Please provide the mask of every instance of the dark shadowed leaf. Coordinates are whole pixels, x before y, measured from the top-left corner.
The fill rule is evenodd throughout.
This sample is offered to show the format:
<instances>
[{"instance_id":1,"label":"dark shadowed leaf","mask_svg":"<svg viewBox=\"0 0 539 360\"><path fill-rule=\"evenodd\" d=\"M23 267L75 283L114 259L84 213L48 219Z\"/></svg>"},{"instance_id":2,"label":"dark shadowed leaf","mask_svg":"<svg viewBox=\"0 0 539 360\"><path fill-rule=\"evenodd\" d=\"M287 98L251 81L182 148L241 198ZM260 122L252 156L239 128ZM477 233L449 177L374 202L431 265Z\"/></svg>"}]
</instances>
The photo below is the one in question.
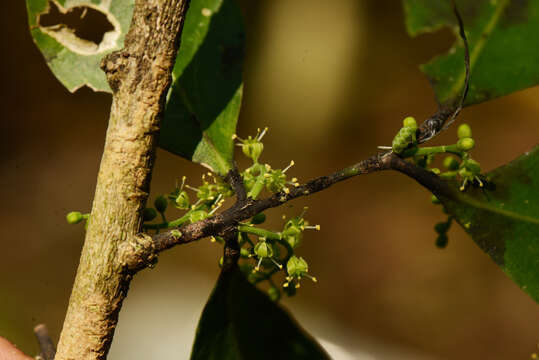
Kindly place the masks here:
<instances>
[{"instance_id":1,"label":"dark shadowed leaf","mask_svg":"<svg viewBox=\"0 0 539 360\"><path fill-rule=\"evenodd\" d=\"M303 331L290 315L247 281L241 272L236 269L222 273L203 311L198 327L191 357L192 360L236 360L243 359L272 360L281 359L308 360L329 359L328 355L315 340Z\"/></svg>"},{"instance_id":2,"label":"dark shadowed leaf","mask_svg":"<svg viewBox=\"0 0 539 360\"><path fill-rule=\"evenodd\" d=\"M111 92L104 73L99 66L100 62L104 55L121 48L131 20L133 9L134 0L58 0L54 1L44 0L26 0L30 30L34 41L42 53L49 67L57 78L69 91L73 92L85 85L96 91Z\"/></svg>"},{"instance_id":3,"label":"dark shadowed leaf","mask_svg":"<svg viewBox=\"0 0 539 360\"><path fill-rule=\"evenodd\" d=\"M539 34L539 0L456 0L463 20L470 47L471 77L470 89L465 105L475 104L539 84L539 44L537 34ZM422 70L429 78L434 88L438 102L443 104L452 102L460 96L464 84L465 72L462 40L458 40L447 54L435 58L430 62L422 66ZM456 18L452 10L450 0L435 1L429 0L404 0L407 30L412 37L422 33L435 31L444 26L449 26L458 34Z\"/></svg>"},{"instance_id":4,"label":"dark shadowed leaf","mask_svg":"<svg viewBox=\"0 0 539 360\"><path fill-rule=\"evenodd\" d=\"M472 237L475 241L507 274L514 281L537 302L539 302L539 146L534 150L520 157L514 161L487 174L487 183L484 188L470 187L464 192L455 191L452 198L441 198L445 207L457 220Z\"/></svg>"},{"instance_id":5,"label":"dark shadowed leaf","mask_svg":"<svg viewBox=\"0 0 539 360\"><path fill-rule=\"evenodd\" d=\"M193 161L202 164L223 175L230 170L233 158L233 143L232 136L235 132L242 96L242 68L244 41L245 37L241 12L234 0L192 0L186 19L182 36L181 45L173 74L173 84L169 93L165 117L160 136L160 147Z\"/></svg>"}]
</instances>

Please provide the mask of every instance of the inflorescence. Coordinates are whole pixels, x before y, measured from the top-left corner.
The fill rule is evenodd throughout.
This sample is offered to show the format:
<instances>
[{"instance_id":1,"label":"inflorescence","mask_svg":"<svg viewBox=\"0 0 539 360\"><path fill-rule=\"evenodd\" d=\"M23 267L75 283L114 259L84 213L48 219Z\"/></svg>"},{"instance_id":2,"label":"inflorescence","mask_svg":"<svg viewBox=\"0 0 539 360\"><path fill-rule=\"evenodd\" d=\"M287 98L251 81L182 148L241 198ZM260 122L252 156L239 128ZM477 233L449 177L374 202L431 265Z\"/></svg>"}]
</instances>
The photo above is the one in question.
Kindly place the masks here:
<instances>
[{"instance_id":1,"label":"inflorescence","mask_svg":"<svg viewBox=\"0 0 539 360\"><path fill-rule=\"evenodd\" d=\"M244 222L240 222L237 227L237 239L240 249L239 268L244 272L251 283L256 284L266 281L270 284L268 294L271 299L278 300L283 290L289 296L294 295L302 279L307 278L316 283L317 279L308 274L309 266L304 258L297 256L296 251L302 242L304 230L321 230L319 225L310 225L304 218L306 207L301 214L287 220L283 214L284 225L279 231L271 231L258 227L266 221L266 214L260 213ZM177 238L182 236L179 227L205 219L215 214L227 199L235 195L231 186L220 177L208 172L202 176L202 184L197 187L188 185L185 175L168 194L158 196L154 201L153 207L148 207L143 210L143 230L157 232L167 229L175 229ZM264 148L262 140L267 131L267 127L254 136L241 139L237 135L233 136L244 155L252 161L252 165L240 173L247 196L253 200L258 198L263 191L288 194L291 187L299 186L298 180L294 178L289 179L287 173L294 164L293 160L283 169L274 169L268 164L258 162ZM67 215L68 223L77 223L88 219L88 214L84 215L78 212L72 212ZM172 207L182 212L181 216L169 221L166 213ZM211 236L210 241L224 245L224 239L219 236ZM283 271L284 278L278 286L274 277ZM159 217L161 221L150 223ZM218 264L223 265L223 257Z\"/></svg>"}]
</instances>

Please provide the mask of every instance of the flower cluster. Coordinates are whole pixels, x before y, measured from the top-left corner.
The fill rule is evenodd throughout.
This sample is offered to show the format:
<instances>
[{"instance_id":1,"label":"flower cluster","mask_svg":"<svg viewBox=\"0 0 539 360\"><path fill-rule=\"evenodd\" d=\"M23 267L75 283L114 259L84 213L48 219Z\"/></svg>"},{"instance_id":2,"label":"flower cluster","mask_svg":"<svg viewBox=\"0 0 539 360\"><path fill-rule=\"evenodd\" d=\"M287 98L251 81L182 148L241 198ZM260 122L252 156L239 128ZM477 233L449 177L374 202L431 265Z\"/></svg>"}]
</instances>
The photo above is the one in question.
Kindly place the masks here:
<instances>
[{"instance_id":1,"label":"flower cluster","mask_svg":"<svg viewBox=\"0 0 539 360\"><path fill-rule=\"evenodd\" d=\"M283 227L278 231L270 231L257 226L265 222L266 216L261 213L238 225L238 242L240 246L240 256L239 265L252 283L257 284L267 280L270 284L268 294L271 299L279 300L282 290L289 295L294 294L303 278L316 279L308 274L308 264L304 258L297 256L296 250L301 244L304 230L320 230L320 225L312 226L304 219L305 209L300 215L284 221ZM183 177L169 193L156 197L152 207L148 207L143 210L143 230L159 232L164 229L172 229L174 237L181 237L181 232L176 228L203 220L215 214L227 198L234 196L234 191L222 178L211 173L202 174L201 184L197 187L186 184L187 178ZM261 141L268 128L262 131L258 130L256 136L242 139L234 135L244 155L253 161L252 165L240 173L248 197L255 199L265 190L271 193L280 193L284 196L290 192L290 188L300 186L296 178L287 179L287 172L294 164L293 160L283 169L273 169L270 165L259 162L264 147ZM68 223L77 223L89 218L85 215L78 212L72 212L67 215ZM168 213L171 208L181 212L174 220L167 220ZM280 287L274 278L279 272L284 272ZM218 236L209 238L213 242L224 244L224 239ZM224 258L218 262L222 265ZM160 221L154 222L159 217Z\"/></svg>"}]
</instances>

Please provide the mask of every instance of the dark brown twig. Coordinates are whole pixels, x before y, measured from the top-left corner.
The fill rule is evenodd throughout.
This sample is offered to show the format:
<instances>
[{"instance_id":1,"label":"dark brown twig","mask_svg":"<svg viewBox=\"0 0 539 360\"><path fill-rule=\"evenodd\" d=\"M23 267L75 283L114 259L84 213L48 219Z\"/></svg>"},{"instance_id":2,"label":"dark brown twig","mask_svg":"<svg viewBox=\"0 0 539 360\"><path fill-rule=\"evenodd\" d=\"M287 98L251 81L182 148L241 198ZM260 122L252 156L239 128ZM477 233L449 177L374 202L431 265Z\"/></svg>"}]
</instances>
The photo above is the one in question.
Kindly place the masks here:
<instances>
[{"instance_id":1,"label":"dark brown twig","mask_svg":"<svg viewBox=\"0 0 539 360\"><path fill-rule=\"evenodd\" d=\"M34 333L38 341L41 352L41 356L46 360L53 360L56 353L56 349L54 344L52 340L49 335L48 330L45 324L39 324L34 327Z\"/></svg>"},{"instance_id":2,"label":"dark brown twig","mask_svg":"<svg viewBox=\"0 0 539 360\"><path fill-rule=\"evenodd\" d=\"M469 47L466 35L464 29L463 21L456 5L455 0L451 0L452 5L455 16L456 16L459 28L459 35L463 41L464 49L465 76L464 87L460 100L450 99L450 104L440 104L439 110L433 115L423 122L419 127L417 139L419 143L423 143L431 139L450 126L454 121L462 109L469 89L470 77L470 64Z\"/></svg>"},{"instance_id":3,"label":"dark brown twig","mask_svg":"<svg viewBox=\"0 0 539 360\"><path fill-rule=\"evenodd\" d=\"M265 199L259 200L245 199L242 206L233 206L220 214L198 222L184 226L179 229L181 236L178 237L176 231L169 231L157 234L152 237L153 243L153 250L157 253L163 251L176 245L188 243L208 236L217 235L223 235L234 229L239 221L245 220L269 208L276 207L296 198L309 195L325 189L336 183L358 175L384 170L390 169L391 159L393 155L390 153L379 153L354 165L329 175L316 178L302 185L291 188L288 194L283 192L275 194Z\"/></svg>"}]
</instances>

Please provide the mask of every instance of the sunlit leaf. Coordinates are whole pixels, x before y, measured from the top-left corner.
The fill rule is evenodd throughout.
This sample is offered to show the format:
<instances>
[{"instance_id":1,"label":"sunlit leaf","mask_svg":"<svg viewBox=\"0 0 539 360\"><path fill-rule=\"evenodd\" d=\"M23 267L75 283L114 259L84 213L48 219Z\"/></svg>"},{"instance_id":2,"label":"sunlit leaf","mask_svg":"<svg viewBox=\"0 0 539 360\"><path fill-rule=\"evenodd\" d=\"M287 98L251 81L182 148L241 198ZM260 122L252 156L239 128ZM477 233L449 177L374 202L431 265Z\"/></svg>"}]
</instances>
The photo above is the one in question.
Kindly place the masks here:
<instances>
[{"instance_id":1,"label":"sunlit leaf","mask_svg":"<svg viewBox=\"0 0 539 360\"><path fill-rule=\"evenodd\" d=\"M539 31L539 0L526 0L522 1L512 0L456 0L463 20L470 47L471 69L472 67L470 89L465 105L475 104L539 84L539 46L537 46L537 35ZM422 33L435 31L445 26L450 26L454 31L458 40L447 54L435 58L430 62L422 66L422 70L428 77L433 85L438 102L442 104L451 103L461 95L464 83L465 73L462 42L457 36L458 31L456 19L452 9L450 0L435 1L429 0L404 0L407 29L410 35L415 36Z\"/></svg>"},{"instance_id":2,"label":"sunlit leaf","mask_svg":"<svg viewBox=\"0 0 539 360\"><path fill-rule=\"evenodd\" d=\"M104 73L99 66L101 59L108 53L122 48L125 35L128 30L132 15L134 0L26 0L30 31L35 43L41 51L49 67L57 78L69 91L73 92L85 85L97 91L111 92Z\"/></svg>"},{"instance_id":3,"label":"sunlit leaf","mask_svg":"<svg viewBox=\"0 0 539 360\"><path fill-rule=\"evenodd\" d=\"M165 117L160 136L160 146L174 153L206 166L218 173L224 175L231 169L233 157L233 143L232 136L235 132L241 104L242 92L242 66L245 37L241 12L234 0L193 0L188 11L181 40L181 45L173 74L173 85L169 93Z\"/></svg>"}]
</instances>

